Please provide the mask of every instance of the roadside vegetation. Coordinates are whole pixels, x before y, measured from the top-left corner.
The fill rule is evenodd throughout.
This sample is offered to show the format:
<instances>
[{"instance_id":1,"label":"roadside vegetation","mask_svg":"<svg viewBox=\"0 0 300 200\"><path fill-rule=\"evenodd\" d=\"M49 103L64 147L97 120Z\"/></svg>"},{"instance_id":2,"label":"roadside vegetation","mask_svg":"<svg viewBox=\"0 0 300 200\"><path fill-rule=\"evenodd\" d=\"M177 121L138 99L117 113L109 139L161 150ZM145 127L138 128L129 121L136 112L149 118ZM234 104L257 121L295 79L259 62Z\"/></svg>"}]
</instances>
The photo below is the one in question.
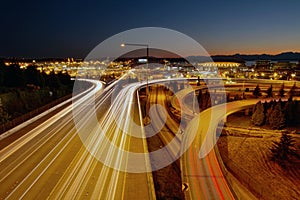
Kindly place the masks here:
<instances>
[{"instance_id":1,"label":"roadside vegetation","mask_svg":"<svg viewBox=\"0 0 300 200\"><path fill-rule=\"evenodd\" d=\"M293 126L300 122L300 108L299 101L295 101L290 99L287 101L281 101L281 99L277 100L279 101L272 100L268 102L263 103L260 101L254 106L253 110L253 114L251 118L252 123L257 126L261 126L266 125L273 129L282 129L288 126Z\"/></svg>"},{"instance_id":2,"label":"roadside vegetation","mask_svg":"<svg viewBox=\"0 0 300 200\"><path fill-rule=\"evenodd\" d=\"M286 88L284 84L274 89L273 84L261 90L260 85L256 85L251 92L252 97L248 93L248 97L252 98L270 98L264 102L260 101L251 109L235 113L227 117L226 125L223 129L222 134L217 143L223 162L228 170L247 188L259 199L297 199L300 195L300 127L300 106L299 101L294 97L300 95L295 83L292 87Z\"/></svg>"},{"instance_id":3,"label":"roadside vegetation","mask_svg":"<svg viewBox=\"0 0 300 200\"><path fill-rule=\"evenodd\" d=\"M0 60L0 125L5 123L13 119L31 111L49 103L55 100L65 96L71 94L73 89L73 82L68 74L65 72L45 74L38 71L35 66L29 66L25 69L21 69L19 65L15 64L8 66L4 65Z\"/></svg>"},{"instance_id":4,"label":"roadside vegetation","mask_svg":"<svg viewBox=\"0 0 300 200\"><path fill-rule=\"evenodd\" d=\"M226 102L248 99L261 98L259 99L269 98L266 102L259 101L254 108L235 113L229 116L217 143L220 154L223 162L228 171L234 176L259 199L297 199L300 195L300 160L298 155L300 155L300 134L298 134L300 129L300 107L299 102L295 98L299 93L295 84L288 87L283 84L279 85L254 85L246 84L245 87L235 89L231 87L226 94ZM195 91L195 100L197 100L201 111L212 106L215 102L220 103L224 103L224 95L219 94L219 96L206 92L207 89ZM184 102L191 108L193 108L193 94ZM176 111L173 116L177 116Z\"/></svg>"},{"instance_id":5,"label":"roadside vegetation","mask_svg":"<svg viewBox=\"0 0 300 200\"><path fill-rule=\"evenodd\" d=\"M239 112L228 116L226 124L217 143L222 160L228 171L234 176L259 199L297 199L300 194L300 146L299 124L286 126L286 128L279 130L271 128L270 125L255 126L251 119L253 115L245 115L245 112Z\"/></svg>"},{"instance_id":6,"label":"roadside vegetation","mask_svg":"<svg viewBox=\"0 0 300 200\"><path fill-rule=\"evenodd\" d=\"M281 167L286 168L287 163L289 162L293 162L292 156L293 157L299 158L299 156L297 153L297 150L295 144L295 140L293 139L291 134L288 133L290 132L284 131L281 136L279 141L274 141L270 149L271 152L270 159L280 165Z\"/></svg>"}]
</instances>

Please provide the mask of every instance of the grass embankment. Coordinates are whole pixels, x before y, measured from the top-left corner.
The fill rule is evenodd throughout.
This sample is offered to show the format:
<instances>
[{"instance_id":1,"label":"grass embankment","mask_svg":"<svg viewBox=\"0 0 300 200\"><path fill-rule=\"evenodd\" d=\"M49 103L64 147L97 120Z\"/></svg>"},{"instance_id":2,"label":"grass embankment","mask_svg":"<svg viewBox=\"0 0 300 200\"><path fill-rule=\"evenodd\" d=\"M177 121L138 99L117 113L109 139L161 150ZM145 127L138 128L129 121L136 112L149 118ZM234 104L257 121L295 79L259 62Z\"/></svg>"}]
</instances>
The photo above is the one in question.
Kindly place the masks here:
<instances>
[{"instance_id":1,"label":"grass embankment","mask_svg":"<svg viewBox=\"0 0 300 200\"><path fill-rule=\"evenodd\" d=\"M35 87L1 87L0 90L0 134L27 120L68 99L72 97L73 87L74 81L69 80L68 84L62 85L57 88L51 88L47 87L43 88ZM91 87L91 83L85 82L80 82L77 86L75 93L79 93Z\"/></svg>"},{"instance_id":2,"label":"grass embankment","mask_svg":"<svg viewBox=\"0 0 300 200\"><path fill-rule=\"evenodd\" d=\"M260 199L298 199L300 195L300 160L295 157L287 163L286 169L282 168L276 163L270 160L271 153L270 148L274 141L279 141L282 132L278 130L272 130L269 126L257 127L251 124L251 116L246 116L241 113L236 113L228 117L226 126L223 130L223 134L219 139L217 143L223 162L229 171L245 186L255 195ZM291 134L295 141L295 146L297 149L299 155L300 153L299 147L300 143L300 135L296 134ZM290 127L290 129L295 129L298 127Z\"/></svg>"},{"instance_id":3,"label":"grass embankment","mask_svg":"<svg viewBox=\"0 0 300 200\"><path fill-rule=\"evenodd\" d=\"M59 90L55 91L48 89L31 90L29 89L24 88L22 89L13 89L5 90L8 92L0 94L2 105L5 111L10 115L10 119L13 119L24 114L47 104L55 100L65 96L72 93L72 89L68 88L63 90Z\"/></svg>"}]
</instances>

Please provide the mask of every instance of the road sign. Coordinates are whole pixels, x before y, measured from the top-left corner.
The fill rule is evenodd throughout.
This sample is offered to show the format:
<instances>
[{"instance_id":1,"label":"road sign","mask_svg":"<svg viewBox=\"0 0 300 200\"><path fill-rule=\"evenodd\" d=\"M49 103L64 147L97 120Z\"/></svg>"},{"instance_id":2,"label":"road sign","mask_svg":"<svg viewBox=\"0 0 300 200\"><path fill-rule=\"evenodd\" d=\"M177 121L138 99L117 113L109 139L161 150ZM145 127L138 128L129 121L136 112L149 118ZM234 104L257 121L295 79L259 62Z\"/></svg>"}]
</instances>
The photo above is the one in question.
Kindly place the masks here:
<instances>
[{"instance_id":1,"label":"road sign","mask_svg":"<svg viewBox=\"0 0 300 200\"><path fill-rule=\"evenodd\" d=\"M189 186L188 183L182 183L182 191L185 192L189 190Z\"/></svg>"}]
</instances>

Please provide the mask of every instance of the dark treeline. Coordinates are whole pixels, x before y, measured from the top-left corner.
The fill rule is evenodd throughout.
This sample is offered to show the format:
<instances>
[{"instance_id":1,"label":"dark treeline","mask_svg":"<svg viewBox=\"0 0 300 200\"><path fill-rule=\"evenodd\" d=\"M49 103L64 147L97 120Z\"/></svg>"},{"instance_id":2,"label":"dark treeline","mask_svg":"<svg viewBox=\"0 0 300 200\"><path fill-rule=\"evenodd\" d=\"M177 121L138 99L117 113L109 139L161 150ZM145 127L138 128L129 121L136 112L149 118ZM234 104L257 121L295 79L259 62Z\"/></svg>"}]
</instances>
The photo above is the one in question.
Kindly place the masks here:
<instances>
[{"instance_id":1,"label":"dark treeline","mask_svg":"<svg viewBox=\"0 0 300 200\"><path fill-rule=\"evenodd\" d=\"M15 118L40 107L57 99L72 93L74 80L73 82L70 76L66 73L57 73L59 74L51 73L48 75L44 73L40 73L35 66L29 66L25 69L21 69L19 65L15 64L8 66L4 65L4 63L0 61L0 124L3 124Z\"/></svg>"},{"instance_id":2,"label":"dark treeline","mask_svg":"<svg viewBox=\"0 0 300 200\"><path fill-rule=\"evenodd\" d=\"M259 101L254 107L253 111L252 120L253 124L258 126L267 125L274 129L281 129L286 127L287 126L293 126L299 122L300 110L299 102L290 99L287 101L280 101L282 100L276 101L272 101L263 103Z\"/></svg>"},{"instance_id":3,"label":"dark treeline","mask_svg":"<svg viewBox=\"0 0 300 200\"><path fill-rule=\"evenodd\" d=\"M68 74L60 72L61 73L56 74L53 72L48 75L44 73L40 73L35 66L29 66L25 69L21 69L19 65L15 64L9 66L5 66L0 60L0 86L10 88L25 88L32 87L43 88L48 87L56 90L61 89L67 89L68 87L73 85L73 82Z\"/></svg>"}]
</instances>

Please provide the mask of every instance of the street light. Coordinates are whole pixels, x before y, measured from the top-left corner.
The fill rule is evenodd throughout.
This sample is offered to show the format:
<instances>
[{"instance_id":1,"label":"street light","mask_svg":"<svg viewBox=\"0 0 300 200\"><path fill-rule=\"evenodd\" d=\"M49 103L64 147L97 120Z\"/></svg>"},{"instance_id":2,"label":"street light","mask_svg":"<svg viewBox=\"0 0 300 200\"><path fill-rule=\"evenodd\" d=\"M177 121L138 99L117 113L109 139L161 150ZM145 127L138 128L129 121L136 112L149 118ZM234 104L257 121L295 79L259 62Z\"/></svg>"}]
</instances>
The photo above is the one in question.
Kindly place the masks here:
<instances>
[{"instance_id":1,"label":"street light","mask_svg":"<svg viewBox=\"0 0 300 200\"><path fill-rule=\"evenodd\" d=\"M148 67L149 60L148 62L149 58L149 46L148 44L132 43L123 43L119 46L123 47L128 46L133 46L146 47L146 124L150 123L149 122L148 116L147 112L148 114L148 110L147 107L148 109L147 103L148 105L148 95L149 91L148 84L148 73L149 65Z\"/></svg>"},{"instance_id":2,"label":"street light","mask_svg":"<svg viewBox=\"0 0 300 200\"><path fill-rule=\"evenodd\" d=\"M128 46L137 46L146 47L146 70L147 68L146 73L146 94L148 98L148 69L149 69L148 65L149 61L148 62L149 56L149 45L147 44L130 43L129 43L123 43L119 46L123 47Z\"/></svg>"},{"instance_id":3,"label":"street light","mask_svg":"<svg viewBox=\"0 0 300 200\"><path fill-rule=\"evenodd\" d=\"M146 64L146 69L147 67L146 76L146 87L147 85L146 93L149 94L147 93L148 87L148 68L149 70L148 66L149 52L149 45L147 44L131 43L123 43L119 46L123 47L128 46L135 46L146 47L146 61L147 59Z\"/></svg>"}]
</instances>

